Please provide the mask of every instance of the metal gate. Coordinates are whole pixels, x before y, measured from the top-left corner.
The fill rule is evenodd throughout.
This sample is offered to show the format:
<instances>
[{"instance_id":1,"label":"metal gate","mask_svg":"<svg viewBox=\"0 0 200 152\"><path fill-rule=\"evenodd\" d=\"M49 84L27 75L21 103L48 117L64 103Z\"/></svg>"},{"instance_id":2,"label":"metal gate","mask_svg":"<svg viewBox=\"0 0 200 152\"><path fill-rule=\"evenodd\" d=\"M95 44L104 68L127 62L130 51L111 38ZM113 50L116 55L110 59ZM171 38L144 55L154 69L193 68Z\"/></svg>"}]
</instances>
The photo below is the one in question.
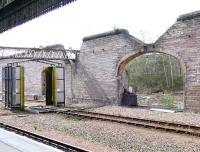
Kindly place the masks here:
<instances>
[{"instance_id":1,"label":"metal gate","mask_svg":"<svg viewBox=\"0 0 200 152\"><path fill-rule=\"evenodd\" d=\"M55 77L56 75L55 80L56 81L55 83L56 85L55 84L56 88L56 100L57 106L64 106L65 104L65 74L64 67L56 67L55 72Z\"/></svg>"},{"instance_id":2,"label":"metal gate","mask_svg":"<svg viewBox=\"0 0 200 152\"><path fill-rule=\"evenodd\" d=\"M5 103L5 107L8 108L13 108L24 109L24 67L22 66L14 66L16 67L11 66L7 66L2 68L2 98Z\"/></svg>"},{"instance_id":3,"label":"metal gate","mask_svg":"<svg viewBox=\"0 0 200 152\"><path fill-rule=\"evenodd\" d=\"M63 106L65 106L65 76L64 67L59 66L55 67L56 66L52 66L45 68L42 72L42 94L46 96L46 105Z\"/></svg>"}]
</instances>

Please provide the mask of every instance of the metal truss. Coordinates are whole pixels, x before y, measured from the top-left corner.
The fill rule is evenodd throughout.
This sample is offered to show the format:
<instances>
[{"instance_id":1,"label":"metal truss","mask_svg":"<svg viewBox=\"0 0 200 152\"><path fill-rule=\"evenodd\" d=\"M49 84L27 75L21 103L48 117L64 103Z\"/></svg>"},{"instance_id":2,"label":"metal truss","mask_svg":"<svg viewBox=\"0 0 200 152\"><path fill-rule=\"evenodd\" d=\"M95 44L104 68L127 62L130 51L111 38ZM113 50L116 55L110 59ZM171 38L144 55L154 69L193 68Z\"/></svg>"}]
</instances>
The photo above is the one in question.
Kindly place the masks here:
<instances>
[{"instance_id":1,"label":"metal truss","mask_svg":"<svg viewBox=\"0 0 200 152\"><path fill-rule=\"evenodd\" d=\"M27 60L22 60L14 62L7 63L7 66L17 66L21 64L21 63L30 62L37 62L49 65L54 66L61 67L64 65L62 63L53 61L52 60L42 59L25 59Z\"/></svg>"},{"instance_id":2,"label":"metal truss","mask_svg":"<svg viewBox=\"0 0 200 152\"><path fill-rule=\"evenodd\" d=\"M8 47L0 47L0 59L36 59L43 60L41 59L56 60L76 60L76 58L79 52L79 50L74 50L68 49L70 50L61 49L57 49L35 48L26 48Z\"/></svg>"}]
</instances>

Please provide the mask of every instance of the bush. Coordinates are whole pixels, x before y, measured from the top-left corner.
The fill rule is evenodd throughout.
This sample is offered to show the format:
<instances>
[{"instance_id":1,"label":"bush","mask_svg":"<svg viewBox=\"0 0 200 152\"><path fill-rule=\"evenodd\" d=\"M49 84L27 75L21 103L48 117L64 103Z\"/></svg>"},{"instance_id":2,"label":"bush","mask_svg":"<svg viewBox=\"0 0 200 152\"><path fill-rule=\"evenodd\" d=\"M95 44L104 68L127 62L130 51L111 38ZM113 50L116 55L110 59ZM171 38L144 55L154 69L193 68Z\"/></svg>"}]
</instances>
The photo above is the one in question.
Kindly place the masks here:
<instances>
[{"instance_id":1,"label":"bush","mask_svg":"<svg viewBox=\"0 0 200 152\"><path fill-rule=\"evenodd\" d=\"M140 91L147 91L151 89L155 89L157 88L169 91L182 91L183 89L183 75L181 69L181 67L179 61L175 58L165 54L159 53L148 53L150 54L145 54L138 57L134 59L127 65L125 70L127 71L128 79L129 86L137 86L139 92Z\"/></svg>"}]
</instances>

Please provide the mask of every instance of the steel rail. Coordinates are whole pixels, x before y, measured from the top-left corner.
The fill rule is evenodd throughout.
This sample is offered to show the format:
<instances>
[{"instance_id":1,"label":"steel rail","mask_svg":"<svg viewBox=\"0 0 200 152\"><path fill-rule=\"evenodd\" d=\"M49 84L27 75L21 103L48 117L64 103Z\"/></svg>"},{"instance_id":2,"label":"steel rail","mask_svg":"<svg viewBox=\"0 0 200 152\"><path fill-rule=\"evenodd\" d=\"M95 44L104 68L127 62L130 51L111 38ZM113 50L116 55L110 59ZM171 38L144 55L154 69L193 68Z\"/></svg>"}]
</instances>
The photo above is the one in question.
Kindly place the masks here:
<instances>
[{"instance_id":1,"label":"steel rail","mask_svg":"<svg viewBox=\"0 0 200 152\"><path fill-rule=\"evenodd\" d=\"M24 130L2 123L0 123L0 128L4 128L6 130L14 132L20 135L25 136L27 137L43 143L56 148L66 152L88 152L88 150L83 149L73 146L69 144L63 143L53 139L47 138L43 136L38 135Z\"/></svg>"},{"instance_id":2,"label":"steel rail","mask_svg":"<svg viewBox=\"0 0 200 152\"><path fill-rule=\"evenodd\" d=\"M77 110L73 111L63 112L63 113L68 115L82 117L86 118L99 120L106 121L116 122L118 123L131 125L138 126L142 127L149 128L157 129L167 131L178 133L187 134L200 137L200 126L191 125L187 124L178 123L165 121L161 121L149 119L140 118L128 117L112 115L99 113L86 111L80 110Z\"/></svg>"}]
</instances>

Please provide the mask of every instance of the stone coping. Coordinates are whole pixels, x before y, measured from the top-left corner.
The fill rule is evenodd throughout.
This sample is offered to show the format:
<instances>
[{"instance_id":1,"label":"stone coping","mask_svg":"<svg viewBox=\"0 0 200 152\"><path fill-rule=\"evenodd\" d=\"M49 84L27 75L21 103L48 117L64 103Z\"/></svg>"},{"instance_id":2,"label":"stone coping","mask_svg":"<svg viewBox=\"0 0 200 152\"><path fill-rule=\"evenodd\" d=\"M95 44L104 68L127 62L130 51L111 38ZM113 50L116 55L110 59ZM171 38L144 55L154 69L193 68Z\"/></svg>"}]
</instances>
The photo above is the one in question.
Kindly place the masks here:
<instances>
[{"instance_id":1,"label":"stone coping","mask_svg":"<svg viewBox=\"0 0 200 152\"><path fill-rule=\"evenodd\" d=\"M181 15L177 18L177 21L181 21L188 20L198 17L200 17L200 11L197 11L193 12Z\"/></svg>"},{"instance_id":2,"label":"stone coping","mask_svg":"<svg viewBox=\"0 0 200 152\"><path fill-rule=\"evenodd\" d=\"M87 41L95 39L104 37L109 36L111 36L120 34L124 33L122 34L129 34L128 30L124 29L115 29L115 30L107 32L102 33L89 36L83 38L83 41Z\"/></svg>"}]
</instances>

